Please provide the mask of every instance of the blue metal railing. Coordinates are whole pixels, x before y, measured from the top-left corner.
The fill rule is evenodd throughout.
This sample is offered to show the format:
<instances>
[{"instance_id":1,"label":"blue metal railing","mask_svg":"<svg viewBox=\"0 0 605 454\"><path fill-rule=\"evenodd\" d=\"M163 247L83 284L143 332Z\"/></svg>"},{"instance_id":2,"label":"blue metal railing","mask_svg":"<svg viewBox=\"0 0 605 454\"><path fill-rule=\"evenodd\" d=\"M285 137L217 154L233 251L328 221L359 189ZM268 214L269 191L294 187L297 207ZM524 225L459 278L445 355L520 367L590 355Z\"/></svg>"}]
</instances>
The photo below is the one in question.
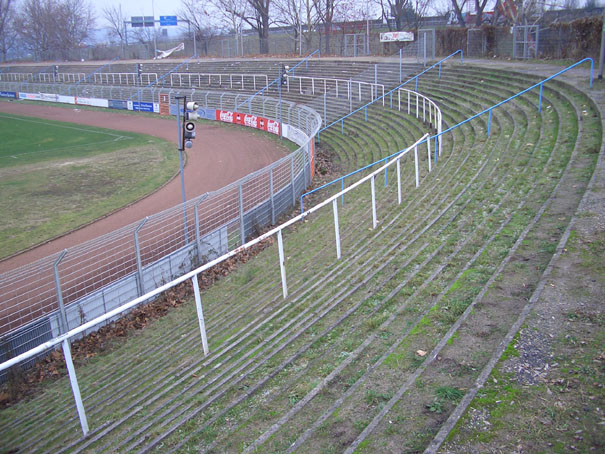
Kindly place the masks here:
<instances>
[{"instance_id":1,"label":"blue metal railing","mask_svg":"<svg viewBox=\"0 0 605 454\"><path fill-rule=\"evenodd\" d=\"M83 80L79 81L75 84L75 87L79 86L81 83L86 81L92 76L97 73L101 72L104 68L111 65L115 61L120 59L119 55L118 57L116 57L106 64L102 66L96 70L87 75ZM69 93L71 93L71 90L72 86L70 86L68 92Z\"/></svg>"},{"instance_id":2,"label":"blue metal railing","mask_svg":"<svg viewBox=\"0 0 605 454\"><path fill-rule=\"evenodd\" d=\"M578 62L535 84L504 100L468 118L445 130L418 143L418 146L433 140L435 145L434 154L434 164L437 164L437 154L438 138L444 134L451 131L476 118L488 112L488 125L487 134L490 135L491 127L492 110L540 86L538 111L541 112L543 85L547 82L585 62L590 61L591 66L590 73L590 88L593 88L593 80L594 62L592 58L584 58ZM389 159L405 151L404 149L397 152L370 164L366 166L305 193L300 196L301 212L303 212L303 198L329 186L333 185L339 182L341 183L341 188L344 189L344 180L364 170L366 170L378 164L386 162ZM385 185L387 176L385 172Z\"/></svg>"},{"instance_id":3,"label":"blue metal railing","mask_svg":"<svg viewBox=\"0 0 605 454\"><path fill-rule=\"evenodd\" d=\"M248 98L236 106L235 109L236 111L243 105L250 102L255 97L260 94L264 96L264 92L279 81L281 80L281 74L279 74L277 78L268 83L267 85L248 97ZM310 54L291 68L289 68L285 73L293 72L299 66L303 63L305 63L308 69L308 60L317 53L319 58L321 58L321 54L319 48Z\"/></svg>"},{"instance_id":4,"label":"blue metal railing","mask_svg":"<svg viewBox=\"0 0 605 454\"><path fill-rule=\"evenodd\" d=\"M320 134L321 132L338 123L341 123L341 132L344 128L344 119L345 119L362 110L365 110L366 119L367 121L367 107L383 99L388 95L392 95L392 93L401 88L410 82L416 80L416 92L418 89L418 81L419 77L428 71L438 66L439 68L439 80L441 77L441 67L442 63L460 53L461 59L461 63L463 63L463 50L457 50L457 51L444 58L413 77L404 82L372 101L327 125L318 132L318 140L320 143Z\"/></svg>"}]
</instances>

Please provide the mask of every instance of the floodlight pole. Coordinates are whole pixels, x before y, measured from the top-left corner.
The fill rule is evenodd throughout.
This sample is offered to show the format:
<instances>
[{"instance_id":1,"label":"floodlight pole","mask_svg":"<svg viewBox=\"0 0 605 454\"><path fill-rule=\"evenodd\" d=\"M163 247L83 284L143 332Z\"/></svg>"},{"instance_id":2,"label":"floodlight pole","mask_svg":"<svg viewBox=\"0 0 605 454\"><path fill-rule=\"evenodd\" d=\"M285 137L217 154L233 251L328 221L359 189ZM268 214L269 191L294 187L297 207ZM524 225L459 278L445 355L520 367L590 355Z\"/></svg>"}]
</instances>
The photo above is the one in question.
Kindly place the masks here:
<instances>
[{"instance_id":1,"label":"floodlight pole","mask_svg":"<svg viewBox=\"0 0 605 454\"><path fill-rule=\"evenodd\" d=\"M183 145L183 126L186 107L186 96L176 96L177 104L177 124L178 146L180 167L181 185L182 198L184 218L184 231L185 243L188 244L187 214L186 211L186 195L185 191L184 168L184 163L183 154L184 150ZM181 122L180 105L181 98L183 101L183 123Z\"/></svg>"}]
</instances>

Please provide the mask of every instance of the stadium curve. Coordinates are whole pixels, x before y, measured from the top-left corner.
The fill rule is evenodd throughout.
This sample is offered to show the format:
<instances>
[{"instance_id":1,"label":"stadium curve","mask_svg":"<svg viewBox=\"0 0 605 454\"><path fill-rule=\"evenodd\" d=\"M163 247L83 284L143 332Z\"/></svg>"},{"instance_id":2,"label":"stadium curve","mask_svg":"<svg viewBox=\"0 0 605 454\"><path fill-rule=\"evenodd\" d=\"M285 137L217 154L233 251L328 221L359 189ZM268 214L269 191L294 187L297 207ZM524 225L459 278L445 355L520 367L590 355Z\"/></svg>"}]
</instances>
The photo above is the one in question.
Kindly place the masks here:
<instances>
[{"instance_id":1,"label":"stadium curve","mask_svg":"<svg viewBox=\"0 0 605 454\"><path fill-rule=\"evenodd\" d=\"M187 163L185 167L186 194L188 198L221 188L234 181L266 166L284 156L284 151L271 140L238 128L227 128L217 124L199 124L198 129L198 136L204 136L204 141L195 141L193 147L187 154ZM8 258L0 261L0 273L5 272L125 226L165 209L175 206L181 202L181 188L179 179L173 177L169 182L151 194L100 219ZM28 104L16 102L1 102L0 112L36 117L151 135L170 141L176 141L174 119L153 118L110 112Z\"/></svg>"}]
</instances>

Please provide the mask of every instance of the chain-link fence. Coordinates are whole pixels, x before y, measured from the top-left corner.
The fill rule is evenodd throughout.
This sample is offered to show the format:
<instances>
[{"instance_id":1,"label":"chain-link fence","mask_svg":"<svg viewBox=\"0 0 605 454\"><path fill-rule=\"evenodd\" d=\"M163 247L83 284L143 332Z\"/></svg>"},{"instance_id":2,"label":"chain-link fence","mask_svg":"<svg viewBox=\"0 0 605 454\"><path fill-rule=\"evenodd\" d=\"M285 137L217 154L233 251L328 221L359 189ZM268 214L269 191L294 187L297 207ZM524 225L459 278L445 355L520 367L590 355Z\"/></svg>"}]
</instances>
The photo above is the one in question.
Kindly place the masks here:
<instances>
[{"instance_id":1,"label":"chain-link fence","mask_svg":"<svg viewBox=\"0 0 605 454\"><path fill-rule=\"evenodd\" d=\"M139 99L143 102L159 102L160 95L168 95L172 104L176 96L186 95L207 110L235 111L237 106L243 103L241 111L268 118L282 119L301 146L298 150L265 168L251 174L219 190L199 196L175 207L77 246L0 275L0 357L3 361L117 307L210 260L238 247L268 224L275 223L276 218L290 210L311 180L312 139L321 125L321 117L308 107L257 95L246 102L248 95L216 92L151 88L138 90L134 87L75 86L52 84L0 83L2 90L32 93L51 93L117 100Z\"/></svg>"}]
</instances>

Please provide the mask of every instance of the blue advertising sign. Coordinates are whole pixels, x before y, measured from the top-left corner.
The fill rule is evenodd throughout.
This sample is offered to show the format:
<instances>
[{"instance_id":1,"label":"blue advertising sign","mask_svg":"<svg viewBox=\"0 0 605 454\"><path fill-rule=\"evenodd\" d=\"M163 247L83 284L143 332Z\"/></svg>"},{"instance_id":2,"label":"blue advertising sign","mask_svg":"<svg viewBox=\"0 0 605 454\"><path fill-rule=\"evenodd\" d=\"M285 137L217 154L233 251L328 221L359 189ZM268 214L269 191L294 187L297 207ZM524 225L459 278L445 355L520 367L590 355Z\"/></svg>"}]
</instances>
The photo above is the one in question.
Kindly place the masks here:
<instances>
[{"instance_id":1,"label":"blue advertising sign","mask_svg":"<svg viewBox=\"0 0 605 454\"><path fill-rule=\"evenodd\" d=\"M17 98L17 94L16 92L8 91L0 91L0 97L3 98Z\"/></svg>"},{"instance_id":2,"label":"blue advertising sign","mask_svg":"<svg viewBox=\"0 0 605 454\"><path fill-rule=\"evenodd\" d=\"M176 26L178 25L177 16L160 16L160 26Z\"/></svg>"},{"instance_id":3,"label":"blue advertising sign","mask_svg":"<svg viewBox=\"0 0 605 454\"><path fill-rule=\"evenodd\" d=\"M147 102L134 102L132 103L133 107L134 112L135 111L150 112L154 113L154 108L153 103Z\"/></svg>"},{"instance_id":4,"label":"blue advertising sign","mask_svg":"<svg viewBox=\"0 0 605 454\"><path fill-rule=\"evenodd\" d=\"M127 110L128 106L127 101L119 100L109 100L108 103L108 107L111 108L116 109Z\"/></svg>"}]
</instances>

